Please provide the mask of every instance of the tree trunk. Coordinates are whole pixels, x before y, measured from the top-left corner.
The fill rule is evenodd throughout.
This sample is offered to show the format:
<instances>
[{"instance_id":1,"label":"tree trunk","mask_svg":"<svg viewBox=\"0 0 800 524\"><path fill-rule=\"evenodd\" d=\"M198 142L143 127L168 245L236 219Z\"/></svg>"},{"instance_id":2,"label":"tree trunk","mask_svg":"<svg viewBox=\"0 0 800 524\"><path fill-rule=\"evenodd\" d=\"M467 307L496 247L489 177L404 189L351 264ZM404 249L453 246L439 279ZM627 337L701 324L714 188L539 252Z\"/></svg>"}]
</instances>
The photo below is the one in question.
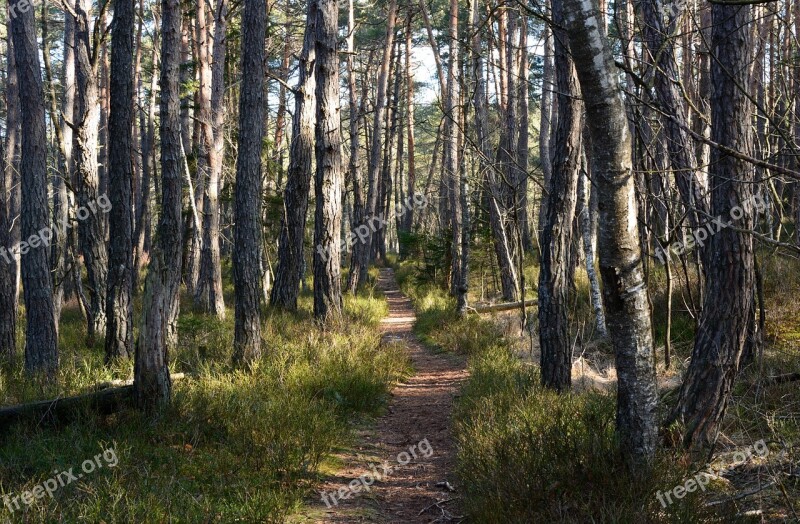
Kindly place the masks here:
<instances>
[{"instance_id":1,"label":"tree trunk","mask_svg":"<svg viewBox=\"0 0 800 524\"><path fill-rule=\"evenodd\" d=\"M200 70L201 84L200 93L200 114L202 134L201 151L207 159L208 178L204 195L202 225L203 235L199 277L195 297L195 303L203 311L214 314L218 319L224 319L226 314L223 291L220 251L220 207L219 200L224 154L224 72L227 47L226 39L227 25L227 0L217 0L214 28L213 51L209 54L208 48L213 45L207 41L198 43L201 57ZM199 2L197 26L199 35L208 36L205 21L203 2ZM207 88L205 82L210 82Z\"/></svg>"},{"instance_id":2,"label":"tree trunk","mask_svg":"<svg viewBox=\"0 0 800 524\"><path fill-rule=\"evenodd\" d=\"M235 309L234 361L240 363L252 362L261 356L260 296L262 244L260 219L262 203L262 181L261 154L265 128L264 65L265 61L266 7L264 0L245 0L242 23L242 86L240 98L239 133L239 150L237 163L235 227L234 236L235 248L233 256L236 304Z\"/></svg>"},{"instance_id":3,"label":"tree trunk","mask_svg":"<svg viewBox=\"0 0 800 524\"><path fill-rule=\"evenodd\" d=\"M42 55L49 94L51 120L55 121L53 125L58 149L58 168L52 176L53 212L52 216L53 224L65 224L69 216L69 204L65 177L69 176L69 168L71 156L71 150L66 141L59 112L51 63L48 27L48 4L44 0L41 7ZM59 227L52 232L50 259L54 290L54 316L58 333L61 311L64 299L64 288L67 266L67 231ZM74 102L74 40L67 42L67 38L74 38L74 21L70 22L69 17L65 16L65 44L69 44L64 50L65 74L67 67L72 66L72 84L67 84L65 79L66 88L65 99L70 99ZM72 90L72 98L68 92Z\"/></svg>"},{"instance_id":4,"label":"tree trunk","mask_svg":"<svg viewBox=\"0 0 800 524\"><path fill-rule=\"evenodd\" d=\"M350 226L352 231L358 225L363 223L365 212L365 205L362 187L363 183L360 162L360 143L359 122L362 118L367 97L362 97L359 104L358 97L356 75L354 63L355 47L355 35L356 29L354 0L348 0L348 26L349 32L347 42L348 49L347 66L349 97L350 125L349 131L350 139L349 177L352 182L353 192L353 214ZM357 258L353 252L348 280L346 287L348 291L356 292L355 288L351 288L351 282L357 284L357 276L353 274L359 271ZM348 237L347 242L348 251L353 245ZM371 51L369 60L370 64L374 55ZM366 79L362 83L366 85Z\"/></svg>"},{"instance_id":5,"label":"tree trunk","mask_svg":"<svg viewBox=\"0 0 800 524\"><path fill-rule=\"evenodd\" d=\"M747 163L713 148L711 154L712 215L725 223L731 222L736 228L726 227L711 236L709 243L710 262L707 268L705 301L691 359L673 416L686 424L685 445L690 446L713 445L728 403L752 319L755 281L753 237L746 232L753 228L753 170ZM716 57L711 66L712 96L712 141L736 151L747 152L751 147L751 121L752 108L747 95L739 87L748 85L751 53L751 32L752 12L750 6L712 5L712 54Z\"/></svg>"},{"instance_id":6,"label":"tree trunk","mask_svg":"<svg viewBox=\"0 0 800 524\"><path fill-rule=\"evenodd\" d=\"M161 215L158 227L157 240L148 269L143 299L141 327L136 349L134 387L137 405L146 411L156 411L168 404L171 397L171 383L168 365L169 352L174 350L177 344L177 318L179 311L179 291L181 279L182 239L181 229L182 195L182 157L180 99L180 50L182 13L179 0L162 0L160 98L161 180Z\"/></svg>"},{"instance_id":7,"label":"tree trunk","mask_svg":"<svg viewBox=\"0 0 800 524\"><path fill-rule=\"evenodd\" d=\"M416 152L415 129L414 77L412 69L412 37L413 31L412 22L413 18L410 12L407 17L406 38L405 48L406 50L406 69L405 73L406 79L407 129L408 153L407 198L411 199L415 196L416 174ZM405 212L403 229L406 233L411 232L414 221L414 206L407 206Z\"/></svg>"},{"instance_id":8,"label":"tree trunk","mask_svg":"<svg viewBox=\"0 0 800 524\"><path fill-rule=\"evenodd\" d=\"M539 153L543 179L543 187L548 188L552 174L551 139L551 134L555 128L557 113L554 107L556 89L553 59L554 51L554 40L553 33L549 26L545 26L543 76L542 85L539 145ZM542 193L538 216L538 234L540 237L546 218L546 210L547 198L546 190Z\"/></svg>"},{"instance_id":9,"label":"tree trunk","mask_svg":"<svg viewBox=\"0 0 800 524\"><path fill-rule=\"evenodd\" d=\"M338 3L334 0L318 0L318 10L316 14L316 58L315 65L317 106L316 113L316 165L315 188L316 204L314 242L317 247L314 253L314 313L317 318L324 321L341 317L342 301L340 267L340 248L342 165L340 126L339 77L339 62L337 48L338 18Z\"/></svg>"},{"instance_id":10,"label":"tree trunk","mask_svg":"<svg viewBox=\"0 0 800 524\"><path fill-rule=\"evenodd\" d=\"M526 252L532 252L533 244L529 223L528 200L529 133L529 64L528 41L528 24L526 16L521 16L520 23L519 50L520 58L519 77L519 133L516 158L517 166L517 176L516 185L517 201L516 205L517 213L517 221L519 225L522 241L522 249Z\"/></svg>"},{"instance_id":11,"label":"tree trunk","mask_svg":"<svg viewBox=\"0 0 800 524\"><path fill-rule=\"evenodd\" d=\"M316 85L314 66L316 58L315 41L316 33L317 9L316 0L309 0L307 8L307 22L305 30L304 43L299 66L299 82L295 97L295 109L292 122L292 142L290 148L290 160L287 176L287 183L284 194L284 213L279 241L278 256L278 265L270 299L273 306L294 311L297 307L297 300L304 264L304 242L314 149L314 127L316 119L315 91Z\"/></svg>"},{"instance_id":12,"label":"tree trunk","mask_svg":"<svg viewBox=\"0 0 800 524\"><path fill-rule=\"evenodd\" d=\"M554 27L554 63L556 82L558 121L553 137L554 143L552 172L547 189L547 206L541 238L541 259L538 289L539 301L538 315L540 334L542 384L561 392L571 387L572 347L569 335L568 295L573 286L572 273L570 269L570 252L573 241L573 222L575 213L581 145L582 118L583 108L579 100L580 94L576 70L570 55L570 44L568 32ZM553 21L559 26L563 26L566 20L565 3L560 0L552 0Z\"/></svg>"},{"instance_id":13,"label":"tree trunk","mask_svg":"<svg viewBox=\"0 0 800 524\"><path fill-rule=\"evenodd\" d=\"M100 120L100 109L97 76L98 57L90 39L91 2L87 0L76 0L75 37L77 97L76 176L77 207L89 210L90 206L95 207L101 191L98 170L98 140ZM93 344L97 335L105 333L106 323L106 302L108 261L103 222L98 213L89 212L87 218L78 220L78 233L81 251L87 271L90 306L87 335L89 344Z\"/></svg>"},{"instance_id":14,"label":"tree trunk","mask_svg":"<svg viewBox=\"0 0 800 524\"><path fill-rule=\"evenodd\" d=\"M26 240L29 251L22 253L26 248L22 244L20 254L25 258L21 266L27 324L26 331L25 368L28 373L44 373L53 378L59 364L56 328L54 313L52 277L49 265L49 253L41 241L46 237L40 232L49 228L47 185L47 147L45 113L45 103L33 9L29 9L11 18L12 37L19 85L20 100L21 118L21 149L20 172L22 187L21 234Z\"/></svg>"},{"instance_id":15,"label":"tree trunk","mask_svg":"<svg viewBox=\"0 0 800 524\"><path fill-rule=\"evenodd\" d=\"M133 148L133 135L134 119L132 102L134 97L134 44L135 4L130 0L114 0L113 44L111 52L109 139L114 146L109 150L109 197L112 205L109 218L110 234L108 268L108 289L106 307L107 327L105 344L106 362L118 358L128 358L133 352L133 243L133 161L135 152Z\"/></svg>"},{"instance_id":16,"label":"tree trunk","mask_svg":"<svg viewBox=\"0 0 800 524\"><path fill-rule=\"evenodd\" d=\"M156 167L155 150L155 119L158 89L158 53L153 52L153 72L150 84L150 96L147 116L143 111L140 120L141 147L142 167L142 193L140 206L137 210L135 233L134 289L137 289L139 274L144 259L144 255L149 249L149 241L151 233L153 215L151 203L151 180L159 181L155 176ZM153 33L153 43L154 49L158 48L158 30ZM154 12L155 24L159 24L158 16Z\"/></svg>"},{"instance_id":17,"label":"tree trunk","mask_svg":"<svg viewBox=\"0 0 800 524\"><path fill-rule=\"evenodd\" d=\"M366 281L370 255L373 249L374 225L380 217L376 216L378 209L382 142L386 109L389 69L392 61L397 11L397 0L391 0L388 10L387 19L387 27L384 51L378 78L374 112L374 121L372 133L371 158L369 163L368 190L365 213L362 221L356 224L356 229L366 227L366 237L363 241L359 238L353 251L353 263L347 288L355 292L360 284Z\"/></svg>"},{"instance_id":18,"label":"tree trunk","mask_svg":"<svg viewBox=\"0 0 800 524\"><path fill-rule=\"evenodd\" d=\"M0 263L0 361L13 362L16 358L16 332L17 308L14 291L15 285L15 260L7 251L7 246L11 246L11 189L13 164L6 164L7 160L13 162L13 158L9 158L4 155L2 169L0 173L0 255L2 259ZM16 73L9 70L7 78L6 88L8 98L17 94L10 92L10 80L12 73L16 84ZM16 134L16 129L7 128L7 136ZM9 100L6 105L7 110L14 103ZM9 46L13 45L9 39ZM6 112L9 117L10 112Z\"/></svg>"},{"instance_id":19,"label":"tree trunk","mask_svg":"<svg viewBox=\"0 0 800 524\"><path fill-rule=\"evenodd\" d=\"M8 245L17 245L21 240L19 215L21 204L21 182L19 172L21 149L20 125L21 121L18 76L13 39L8 37L7 59L6 105L7 109L6 120L5 155L5 168L6 184L9 189L8 212L11 225ZM21 263L14 257L10 257L13 270L13 286L12 291L14 306L12 310L16 312L19 300L21 273ZM7 35L12 35L11 18L9 15L7 25Z\"/></svg>"},{"instance_id":20,"label":"tree trunk","mask_svg":"<svg viewBox=\"0 0 800 524\"><path fill-rule=\"evenodd\" d=\"M615 351L618 380L617 409L617 431L623 455L631 468L651 463L655 454L658 436L656 415L657 397L651 323L639 241L638 223L631 151L631 139L622 93L610 46L601 29L601 15L595 2L565 0L563 5L573 58L578 74L586 108L586 117L592 139L592 167L598 193L600 217L600 264L609 331Z\"/></svg>"},{"instance_id":21,"label":"tree trunk","mask_svg":"<svg viewBox=\"0 0 800 524\"><path fill-rule=\"evenodd\" d=\"M585 170L579 176L579 182L578 191L580 231L582 237L585 262L590 288L590 299L595 315L595 328L598 336L603 339L607 338L607 330L601 290L596 268L594 242L595 230L592 223L591 183Z\"/></svg>"},{"instance_id":22,"label":"tree trunk","mask_svg":"<svg viewBox=\"0 0 800 524\"><path fill-rule=\"evenodd\" d=\"M458 134L460 119L460 111L459 98L460 94L458 74L459 68L459 46L458 21L459 7L458 0L450 0L449 27L449 50L450 54L447 89L444 107L444 118L449 120L448 132L446 141L447 159L443 175L451 183L450 202L452 211L451 278L451 293L456 299L456 309L459 314L466 314L468 285L467 264L467 251L464 240L468 235L468 228L464 226L467 212L466 203L466 173L461 170L459 160Z\"/></svg>"}]
</instances>

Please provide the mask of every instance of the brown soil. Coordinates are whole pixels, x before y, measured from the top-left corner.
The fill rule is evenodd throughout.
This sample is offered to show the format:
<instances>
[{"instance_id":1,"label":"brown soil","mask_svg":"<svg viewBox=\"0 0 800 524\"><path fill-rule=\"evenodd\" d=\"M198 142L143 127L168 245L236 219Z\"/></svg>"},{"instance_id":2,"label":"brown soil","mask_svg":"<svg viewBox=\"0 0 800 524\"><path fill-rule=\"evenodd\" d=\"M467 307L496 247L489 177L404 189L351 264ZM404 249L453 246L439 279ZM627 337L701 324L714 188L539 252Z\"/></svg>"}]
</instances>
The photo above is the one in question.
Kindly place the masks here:
<instances>
[{"instance_id":1,"label":"brown soil","mask_svg":"<svg viewBox=\"0 0 800 524\"><path fill-rule=\"evenodd\" d=\"M384 343L400 343L404 345L416 371L413 375L393 389L387 411L377 422L375 427L359 432L356 446L340 455L343 467L319 486L317 491L327 493L330 507L324 503L319 492L298 522L350 523L354 522L393 523L422 523L463 522L458 486L454 477L455 452L451 427L451 416L454 400L467 373L463 359L451 355L435 353L421 344L413 331L415 316L410 300L399 291L392 269L381 269L378 286L387 297L390 313L380 324ZM330 494L348 486L355 479L371 473L373 463L381 474L383 464L390 466L392 471L370 486L370 491L362 490L334 504L330 499ZM418 454L406 466L399 463L412 448ZM426 439L430 446L423 445L420 451L419 443ZM430 457L423 456L431 449Z\"/></svg>"}]
</instances>

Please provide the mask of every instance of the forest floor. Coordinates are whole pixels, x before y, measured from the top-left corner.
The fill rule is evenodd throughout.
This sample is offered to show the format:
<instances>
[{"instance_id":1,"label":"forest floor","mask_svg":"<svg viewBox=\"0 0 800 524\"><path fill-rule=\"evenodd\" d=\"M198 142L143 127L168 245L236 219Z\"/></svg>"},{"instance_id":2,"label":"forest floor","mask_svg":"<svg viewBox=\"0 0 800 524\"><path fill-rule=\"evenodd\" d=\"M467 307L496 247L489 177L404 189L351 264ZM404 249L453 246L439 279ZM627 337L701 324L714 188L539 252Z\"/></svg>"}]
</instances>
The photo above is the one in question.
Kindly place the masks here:
<instances>
[{"instance_id":1,"label":"forest floor","mask_svg":"<svg viewBox=\"0 0 800 524\"><path fill-rule=\"evenodd\" d=\"M343 466L323 480L309 506L294 522L349 523L353 522L406 523L459 522L464 520L454 473L456 460L451 424L452 409L461 386L467 377L466 363L463 357L431 350L420 342L413 330L416 317L410 300L400 292L392 269L381 269L377 284L389 303L389 314L380 324L384 343L402 343L411 358L415 373L393 389L387 409L374 426L359 431L355 445L337 455Z\"/></svg>"}]
</instances>

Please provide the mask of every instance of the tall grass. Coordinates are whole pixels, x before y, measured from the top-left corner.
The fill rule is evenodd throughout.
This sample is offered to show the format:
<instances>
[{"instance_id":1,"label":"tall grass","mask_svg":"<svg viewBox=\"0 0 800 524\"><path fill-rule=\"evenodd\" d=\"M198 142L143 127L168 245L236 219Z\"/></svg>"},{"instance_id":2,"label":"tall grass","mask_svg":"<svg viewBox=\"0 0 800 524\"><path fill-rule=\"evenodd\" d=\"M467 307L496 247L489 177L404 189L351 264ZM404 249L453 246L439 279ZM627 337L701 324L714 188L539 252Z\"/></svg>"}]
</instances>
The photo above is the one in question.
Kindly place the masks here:
<instances>
[{"instance_id":1,"label":"tall grass","mask_svg":"<svg viewBox=\"0 0 800 524\"><path fill-rule=\"evenodd\" d=\"M461 319L453 314L452 302L444 290L432 284L416 286L413 264L405 264L397 270L401 286L413 299L418 312L417 330L426 341L444 350L469 355L470 377L458 402L453 418L458 455L458 469L464 506L471 521L483 523L574 522L578 523L709 522L720 518L705 510L697 493L692 493L666 508L662 507L656 494L682 484L695 473L681 454L661 453L650 473L643 471L631 476L622 460L615 434L615 396L596 392L559 395L540 386L539 368L518 358L493 321L474 315Z\"/></svg>"},{"instance_id":2,"label":"tall grass","mask_svg":"<svg viewBox=\"0 0 800 524\"><path fill-rule=\"evenodd\" d=\"M171 407L157 420L147 419L130 409L105 418L90 412L63 427L24 422L6 430L0 445L0 495L18 496L52 476L54 470L68 470L109 447L116 448L118 467L101 469L26 507L13 513L0 507L0 521L34 522L280 522L297 510L319 476L320 467L335 449L349 444L351 423L379 414L391 385L409 371L407 358L399 346L382 344L376 326L388 307L380 296L348 297L345 302L346 318L340 324L323 329L312 321L310 296L302 296L298 314L269 311L263 325L265 357L246 371L231 368L232 317L223 322L185 311L180 318L180 347L172 359L172 370L192 373L190 378L175 382ZM56 385L29 386L17 368L6 369L2 386L4 400L22 401L86 389L96 381L130 374L130 363L112 371L103 369L100 348L87 348L78 344L62 352L62 370ZM81 328L67 323L62 335Z\"/></svg>"}]
</instances>

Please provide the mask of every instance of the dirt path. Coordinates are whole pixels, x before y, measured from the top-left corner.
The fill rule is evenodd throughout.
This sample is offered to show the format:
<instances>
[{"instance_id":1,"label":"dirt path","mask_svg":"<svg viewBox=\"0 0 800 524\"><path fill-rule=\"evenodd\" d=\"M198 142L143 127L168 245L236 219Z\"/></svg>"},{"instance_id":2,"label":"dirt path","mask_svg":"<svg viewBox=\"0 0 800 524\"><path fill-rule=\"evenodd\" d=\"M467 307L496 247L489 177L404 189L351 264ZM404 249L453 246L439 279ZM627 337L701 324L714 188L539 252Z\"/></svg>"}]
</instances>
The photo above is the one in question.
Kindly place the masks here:
<instances>
[{"instance_id":1,"label":"dirt path","mask_svg":"<svg viewBox=\"0 0 800 524\"><path fill-rule=\"evenodd\" d=\"M464 360L445 354L437 354L422 345L413 332L415 317L411 302L399 291L392 269L381 269L378 284L389 302L389 316L382 321L381 328L385 342L399 342L404 344L413 363L415 374L393 389L387 411L378 421L376 427L359 433L357 446L340 457L345 466L318 488L326 494L327 503L320 498L313 501L312 506L300 522L349 523L355 522L392 523L422 523L463 522L458 487L454 479L455 452L450 423L454 399L466 374ZM348 488L352 481L355 489Z\"/></svg>"}]
</instances>

